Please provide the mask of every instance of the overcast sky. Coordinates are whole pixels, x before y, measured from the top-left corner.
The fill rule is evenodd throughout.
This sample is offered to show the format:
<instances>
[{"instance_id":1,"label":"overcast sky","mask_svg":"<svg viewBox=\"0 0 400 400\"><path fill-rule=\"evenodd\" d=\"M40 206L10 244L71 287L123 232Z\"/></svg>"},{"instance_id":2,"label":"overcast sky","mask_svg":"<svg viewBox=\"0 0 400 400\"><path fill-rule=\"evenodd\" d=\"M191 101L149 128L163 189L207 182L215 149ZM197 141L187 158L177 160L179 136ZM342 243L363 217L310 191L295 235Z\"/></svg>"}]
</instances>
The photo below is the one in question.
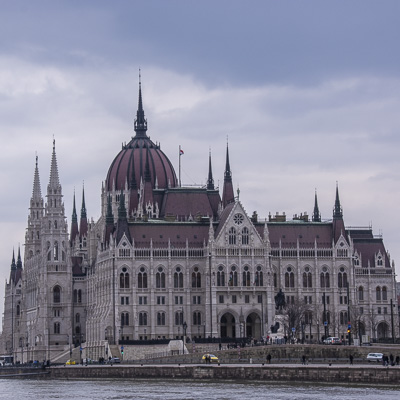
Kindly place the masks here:
<instances>
[{"instance_id":1,"label":"overcast sky","mask_svg":"<svg viewBox=\"0 0 400 400\"><path fill-rule=\"evenodd\" d=\"M152 140L157 140L178 171L178 146L183 147L182 183L205 183L208 171L208 154L211 147L215 183L223 181L226 141L229 136L230 159L235 189L240 186L240 198L249 215L256 209L261 219L268 217L268 213L284 212L289 216L312 211L316 188L323 219L331 219L337 181L339 188L346 226L373 226L375 234L382 234L388 251L400 267L399 228L400 170L399 166L400 54L400 1L267 1L204 0L200 1L98 1L0 1L0 130L1 148L0 169L2 188L0 199L0 275L8 280L13 247L23 246L37 152L43 195L48 184L53 134L55 138L60 177L69 225L74 187L79 205L84 180L88 215L96 220L100 213L100 190L109 166L124 142L134 136L133 123L137 107L138 71L141 67L144 107ZM4 285L0 285L0 300L4 295Z\"/></svg>"}]
</instances>

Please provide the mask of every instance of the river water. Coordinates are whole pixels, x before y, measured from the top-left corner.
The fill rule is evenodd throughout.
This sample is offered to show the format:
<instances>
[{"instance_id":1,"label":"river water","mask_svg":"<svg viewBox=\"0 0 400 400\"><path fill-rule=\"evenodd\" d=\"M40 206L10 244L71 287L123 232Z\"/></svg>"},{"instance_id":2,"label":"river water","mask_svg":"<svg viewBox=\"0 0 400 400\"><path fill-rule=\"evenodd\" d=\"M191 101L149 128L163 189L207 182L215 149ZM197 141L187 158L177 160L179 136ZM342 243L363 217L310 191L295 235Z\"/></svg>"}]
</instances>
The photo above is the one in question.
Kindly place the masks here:
<instances>
[{"instance_id":1,"label":"river water","mask_svg":"<svg viewBox=\"0 0 400 400\"><path fill-rule=\"evenodd\" d=\"M400 387L394 388L381 386L377 387L351 386L337 386L309 384L280 384L255 381L249 382L221 381L153 380L78 380L73 381L61 380L14 380L0 379L0 399L38 399L43 400L60 399L64 400L73 399L85 400L90 399L124 400L129 399L152 400L156 399L169 400L185 400L194 399L211 400L215 399L222 400L264 399L283 400L290 399L319 400L323 399L336 400L389 400L400 399Z\"/></svg>"}]
</instances>

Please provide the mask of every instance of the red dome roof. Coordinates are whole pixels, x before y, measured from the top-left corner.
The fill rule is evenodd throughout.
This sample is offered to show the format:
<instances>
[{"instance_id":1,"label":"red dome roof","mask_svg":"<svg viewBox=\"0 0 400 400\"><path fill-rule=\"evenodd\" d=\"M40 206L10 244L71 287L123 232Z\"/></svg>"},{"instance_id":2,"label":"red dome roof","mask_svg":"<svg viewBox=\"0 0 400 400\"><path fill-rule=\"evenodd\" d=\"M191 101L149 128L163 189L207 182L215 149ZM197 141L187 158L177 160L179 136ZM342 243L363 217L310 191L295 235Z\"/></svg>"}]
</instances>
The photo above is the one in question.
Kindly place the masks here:
<instances>
[{"instance_id":1,"label":"red dome roof","mask_svg":"<svg viewBox=\"0 0 400 400\"><path fill-rule=\"evenodd\" d=\"M177 178L173 167L170 161L165 154L161 151L159 146L155 144L145 135L139 135L137 134L118 154L112 163L109 169L106 180L106 191L112 191L114 183L117 191L125 188L125 183L128 182L128 187L133 189L139 188L141 179L145 182L146 175L148 174L150 178L152 187L156 189L156 180L159 189L164 189L168 187L177 187ZM148 161L148 169L145 168Z\"/></svg>"},{"instance_id":2,"label":"red dome roof","mask_svg":"<svg viewBox=\"0 0 400 400\"><path fill-rule=\"evenodd\" d=\"M139 188L141 180L151 183L151 187L155 189L164 189L177 186L177 178L173 166L165 154L161 151L159 146L153 143L147 135L147 121L145 117L142 102L141 83L139 79L139 94L137 115L135 121L135 137L126 145L123 148L113 161L109 169L106 180L106 191L112 191L115 183L115 190L124 190L126 182L132 190Z\"/></svg>"}]
</instances>

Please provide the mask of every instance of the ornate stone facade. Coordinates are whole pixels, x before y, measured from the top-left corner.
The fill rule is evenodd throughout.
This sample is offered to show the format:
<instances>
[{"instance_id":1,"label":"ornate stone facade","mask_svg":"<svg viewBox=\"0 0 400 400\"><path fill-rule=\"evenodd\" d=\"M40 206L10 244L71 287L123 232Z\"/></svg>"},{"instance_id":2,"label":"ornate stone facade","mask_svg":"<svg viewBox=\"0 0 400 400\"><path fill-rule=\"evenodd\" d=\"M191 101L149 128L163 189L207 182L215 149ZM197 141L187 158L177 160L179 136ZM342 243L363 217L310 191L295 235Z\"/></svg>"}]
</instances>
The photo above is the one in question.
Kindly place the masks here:
<instances>
[{"instance_id":1,"label":"ornate stone facade","mask_svg":"<svg viewBox=\"0 0 400 400\"><path fill-rule=\"evenodd\" d=\"M222 198L214 184L210 154L207 186L203 187L181 187L170 162L158 145L153 143L147 135L147 122L144 116L141 89L139 87L139 103L135 127L136 135L119 153L110 166L101 194L101 218L88 223L84 192L79 225L74 198L70 234L68 232L54 144L46 202L42 198L37 161L25 242L24 267L19 254L17 265L13 257L10 278L6 285L2 340L4 353L12 353L18 361L53 359L77 346L85 346L91 359L104 356L105 345L138 340L162 339L187 337L191 339L209 337L266 339L278 331L290 338L316 342L329 334L347 340L349 325L353 337L387 338L398 334L398 314L392 312L396 299L394 267L380 237L374 237L371 228L345 228L337 187L332 219L321 221L316 194L311 222L308 215L296 216L288 222L285 215L269 216L268 221L259 221L257 213L249 217L238 197L234 196L228 149L227 147ZM277 309L275 298L281 288L284 294Z\"/></svg>"}]
</instances>

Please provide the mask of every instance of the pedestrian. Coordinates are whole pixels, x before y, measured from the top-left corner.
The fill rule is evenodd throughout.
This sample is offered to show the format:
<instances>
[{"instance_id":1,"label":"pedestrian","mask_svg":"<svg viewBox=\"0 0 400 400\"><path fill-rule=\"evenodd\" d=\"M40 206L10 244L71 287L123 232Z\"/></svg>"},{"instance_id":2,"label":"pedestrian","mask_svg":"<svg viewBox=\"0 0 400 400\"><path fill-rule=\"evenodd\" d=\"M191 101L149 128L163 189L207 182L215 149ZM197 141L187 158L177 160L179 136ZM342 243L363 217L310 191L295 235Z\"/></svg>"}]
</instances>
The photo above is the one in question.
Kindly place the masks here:
<instances>
[{"instance_id":1,"label":"pedestrian","mask_svg":"<svg viewBox=\"0 0 400 400\"><path fill-rule=\"evenodd\" d=\"M390 357L390 365L393 366L394 366L394 358L393 354L390 354L389 359Z\"/></svg>"},{"instance_id":2,"label":"pedestrian","mask_svg":"<svg viewBox=\"0 0 400 400\"><path fill-rule=\"evenodd\" d=\"M272 359L271 354L268 354L267 357L267 363L270 364L271 364L271 357Z\"/></svg>"},{"instance_id":3,"label":"pedestrian","mask_svg":"<svg viewBox=\"0 0 400 400\"><path fill-rule=\"evenodd\" d=\"M353 365L353 360L354 358L352 354L349 355L350 365Z\"/></svg>"},{"instance_id":4,"label":"pedestrian","mask_svg":"<svg viewBox=\"0 0 400 400\"><path fill-rule=\"evenodd\" d=\"M223 344L219 343L219 348L220 352L222 349L222 345Z\"/></svg>"},{"instance_id":5,"label":"pedestrian","mask_svg":"<svg viewBox=\"0 0 400 400\"><path fill-rule=\"evenodd\" d=\"M305 365L306 363L306 357L304 354L302 357L302 364Z\"/></svg>"},{"instance_id":6,"label":"pedestrian","mask_svg":"<svg viewBox=\"0 0 400 400\"><path fill-rule=\"evenodd\" d=\"M395 361L396 361L396 365L399 365L400 363L400 358L397 354Z\"/></svg>"}]
</instances>

